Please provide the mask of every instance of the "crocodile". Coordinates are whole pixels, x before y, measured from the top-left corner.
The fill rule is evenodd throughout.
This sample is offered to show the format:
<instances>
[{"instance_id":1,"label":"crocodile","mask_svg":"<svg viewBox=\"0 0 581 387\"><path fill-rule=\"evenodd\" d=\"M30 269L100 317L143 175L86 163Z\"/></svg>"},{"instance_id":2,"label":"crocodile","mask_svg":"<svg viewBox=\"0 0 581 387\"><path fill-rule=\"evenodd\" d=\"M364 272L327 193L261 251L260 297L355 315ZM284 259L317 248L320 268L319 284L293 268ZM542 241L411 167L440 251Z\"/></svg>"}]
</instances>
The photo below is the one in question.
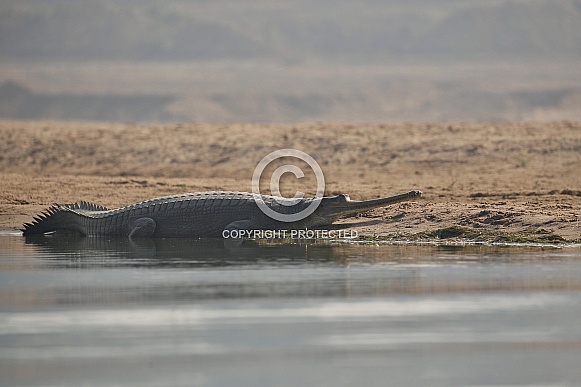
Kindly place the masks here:
<instances>
[{"instance_id":1,"label":"crocodile","mask_svg":"<svg viewBox=\"0 0 581 387\"><path fill-rule=\"evenodd\" d=\"M224 230L271 230L308 229L331 225L335 221L342 217L420 197L423 192L416 190L389 197L359 201L351 200L348 195L344 194L319 198L290 199L260 194L260 199L271 209L282 214L295 214L305 209L315 200L320 200L318 207L306 218L292 222L276 220L266 215L257 204L255 194L243 192L221 191L188 193L151 199L116 209L110 209L96 204L85 202L52 206L36 217L32 222L24 224L21 230L24 235L44 234L61 231L77 233L84 236L107 237L155 237L160 238L219 237L223 236Z\"/></svg>"}]
</instances>

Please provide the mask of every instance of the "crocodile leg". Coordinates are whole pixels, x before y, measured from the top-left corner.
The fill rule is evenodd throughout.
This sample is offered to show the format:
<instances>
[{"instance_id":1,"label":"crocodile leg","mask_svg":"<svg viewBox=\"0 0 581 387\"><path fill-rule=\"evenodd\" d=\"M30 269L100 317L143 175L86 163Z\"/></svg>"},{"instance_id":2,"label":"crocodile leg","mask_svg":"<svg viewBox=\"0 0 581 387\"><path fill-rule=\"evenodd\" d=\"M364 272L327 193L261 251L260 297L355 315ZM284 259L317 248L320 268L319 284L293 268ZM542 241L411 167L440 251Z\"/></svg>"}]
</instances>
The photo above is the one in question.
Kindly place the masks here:
<instances>
[{"instance_id":1,"label":"crocodile leg","mask_svg":"<svg viewBox=\"0 0 581 387\"><path fill-rule=\"evenodd\" d=\"M129 238L148 238L152 237L155 231L156 227L156 222L151 218L147 217L143 217L137 219L134 223L133 228L129 234Z\"/></svg>"}]
</instances>

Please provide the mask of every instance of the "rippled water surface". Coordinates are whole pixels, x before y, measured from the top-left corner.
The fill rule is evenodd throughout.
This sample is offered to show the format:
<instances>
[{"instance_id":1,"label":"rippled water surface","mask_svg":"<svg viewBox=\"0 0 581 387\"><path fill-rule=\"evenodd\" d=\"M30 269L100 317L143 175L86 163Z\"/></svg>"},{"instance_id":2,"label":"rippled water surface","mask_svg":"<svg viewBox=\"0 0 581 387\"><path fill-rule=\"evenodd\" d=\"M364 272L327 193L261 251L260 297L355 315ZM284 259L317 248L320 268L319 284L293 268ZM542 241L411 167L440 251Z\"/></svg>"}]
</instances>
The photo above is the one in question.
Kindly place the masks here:
<instances>
[{"instance_id":1,"label":"rippled water surface","mask_svg":"<svg viewBox=\"0 0 581 387\"><path fill-rule=\"evenodd\" d=\"M238 247L225 247L223 242L173 239L133 241L118 239L48 237L33 239L4 234L0 238L0 386L24 385L249 386L328 386L443 385L449 386L510 385L581 385L581 247L440 246L316 244L260 245L248 242Z\"/></svg>"}]
</instances>

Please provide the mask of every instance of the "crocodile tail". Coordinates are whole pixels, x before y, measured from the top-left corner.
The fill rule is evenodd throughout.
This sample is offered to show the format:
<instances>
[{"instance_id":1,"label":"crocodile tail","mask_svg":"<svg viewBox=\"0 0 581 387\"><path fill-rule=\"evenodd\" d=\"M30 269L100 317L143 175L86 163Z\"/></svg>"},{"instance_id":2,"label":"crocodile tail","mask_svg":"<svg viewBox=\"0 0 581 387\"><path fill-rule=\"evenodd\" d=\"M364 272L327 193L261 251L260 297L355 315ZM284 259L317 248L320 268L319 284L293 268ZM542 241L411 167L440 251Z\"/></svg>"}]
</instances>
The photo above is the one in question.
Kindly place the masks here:
<instances>
[{"instance_id":1,"label":"crocodile tail","mask_svg":"<svg viewBox=\"0 0 581 387\"><path fill-rule=\"evenodd\" d=\"M75 216L71 210L70 205L61 206L55 204L43 212L39 215L34 217L32 222L24 224L21 230L25 236L27 235L44 234L60 230L80 231L73 227L74 223L71 218Z\"/></svg>"}]
</instances>

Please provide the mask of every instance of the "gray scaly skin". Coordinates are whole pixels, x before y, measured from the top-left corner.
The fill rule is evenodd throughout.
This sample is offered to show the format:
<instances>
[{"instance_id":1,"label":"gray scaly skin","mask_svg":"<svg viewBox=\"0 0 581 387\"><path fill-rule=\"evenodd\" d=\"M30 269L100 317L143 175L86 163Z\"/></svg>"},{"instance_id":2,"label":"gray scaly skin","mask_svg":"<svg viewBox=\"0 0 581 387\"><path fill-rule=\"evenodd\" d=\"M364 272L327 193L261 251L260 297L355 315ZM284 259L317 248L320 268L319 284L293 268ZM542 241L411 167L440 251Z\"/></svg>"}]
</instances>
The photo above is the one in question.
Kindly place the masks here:
<instances>
[{"instance_id":1,"label":"gray scaly skin","mask_svg":"<svg viewBox=\"0 0 581 387\"><path fill-rule=\"evenodd\" d=\"M77 233L86 236L121 237L221 237L224 230L274 230L315 228L329 225L341 217L416 198L422 195L421 191L414 190L400 195L363 201L353 201L345 194L321 198L321 203L314 213L300 221L287 223L272 219L263 213L256 203L254 195L250 193L228 191L189 193L152 199L116 209L110 209L86 202L52 206L39 216L35 217L33 222L24 224L23 235L43 234L61 230ZM276 212L288 214L296 213L307 207L315 198L303 199L293 206L281 205L279 201L290 200L271 196L261 195L263 201Z\"/></svg>"}]
</instances>

